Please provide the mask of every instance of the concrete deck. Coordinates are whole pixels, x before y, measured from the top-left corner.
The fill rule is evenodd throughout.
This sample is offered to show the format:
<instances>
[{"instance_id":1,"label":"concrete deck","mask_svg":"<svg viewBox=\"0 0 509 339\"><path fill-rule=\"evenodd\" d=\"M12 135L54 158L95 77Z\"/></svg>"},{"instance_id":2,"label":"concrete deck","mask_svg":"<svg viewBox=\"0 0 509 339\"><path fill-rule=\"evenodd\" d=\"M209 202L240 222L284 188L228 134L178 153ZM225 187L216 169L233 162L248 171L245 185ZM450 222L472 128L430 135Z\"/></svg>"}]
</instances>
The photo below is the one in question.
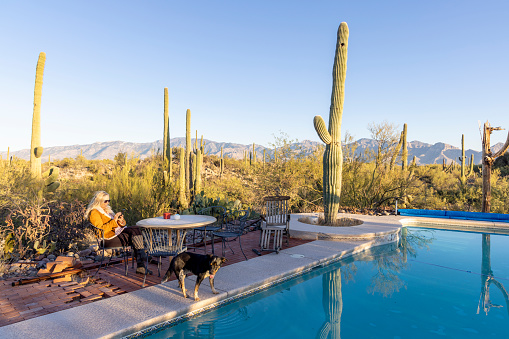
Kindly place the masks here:
<instances>
[{"instance_id":1,"label":"concrete deck","mask_svg":"<svg viewBox=\"0 0 509 339\"><path fill-rule=\"evenodd\" d=\"M247 294L300 274L314 267L349 256L375 246L397 241L403 224L412 226L417 224L440 228L445 225L462 224L459 220L392 216L377 217L360 215L343 215L363 220L363 225L347 227L326 227L300 223L297 218L307 214L292 215L291 222L292 236L316 240L306 244L282 250L279 254L273 253L224 267L219 270L215 279L215 286L219 294L212 294L206 278L199 291L201 300L197 302L182 297L177 281L172 281L70 309L42 316L6 326L0 328L0 338L60 338L64 339L79 338L119 338L189 313L202 311ZM483 228L507 229L508 224L499 223L463 221L464 227L475 229ZM194 277L187 277L186 282L187 290L194 288Z\"/></svg>"}]
</instances>

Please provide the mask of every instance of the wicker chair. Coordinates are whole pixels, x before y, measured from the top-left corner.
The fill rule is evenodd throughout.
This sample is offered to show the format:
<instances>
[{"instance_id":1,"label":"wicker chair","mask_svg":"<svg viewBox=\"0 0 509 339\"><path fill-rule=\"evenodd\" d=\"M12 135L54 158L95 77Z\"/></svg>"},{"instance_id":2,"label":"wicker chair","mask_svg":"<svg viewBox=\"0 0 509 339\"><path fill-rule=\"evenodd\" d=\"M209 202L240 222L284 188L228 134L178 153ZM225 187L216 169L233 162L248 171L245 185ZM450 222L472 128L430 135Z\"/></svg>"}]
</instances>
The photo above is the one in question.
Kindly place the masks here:
<instances>
[{"instance_id":1,"label":"wicker chair","mask_svg":"<svg viewBox=\"0 0 509 339\"><path fill-rule=\"evenodd\" d=\"M183 246L185 238L185 232L182 234L177 232L173 232L166 229L147 227L140 227L143 237L144 245L147 255L146 267L148 268L149 257L158 257L158 276L161 276L160 270L162 257L174 257L182 252L187 251L187 247ZM143 284L144 288L148 269L146 268Z\"/></svg>"}]
</instances>

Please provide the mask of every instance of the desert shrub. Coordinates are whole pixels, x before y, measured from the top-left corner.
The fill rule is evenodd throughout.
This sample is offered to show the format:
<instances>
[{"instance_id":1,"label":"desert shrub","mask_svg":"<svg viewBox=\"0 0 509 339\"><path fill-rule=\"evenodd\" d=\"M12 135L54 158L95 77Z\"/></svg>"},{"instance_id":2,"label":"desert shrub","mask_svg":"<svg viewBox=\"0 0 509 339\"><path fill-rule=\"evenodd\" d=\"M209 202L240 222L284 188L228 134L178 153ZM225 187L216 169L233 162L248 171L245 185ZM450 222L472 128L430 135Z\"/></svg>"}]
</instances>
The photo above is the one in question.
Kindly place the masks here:
<instances>
[{"instance_id":1,"label":"desert shrub","mask_svg":"<svg viewBox=\"0 0 509 339\"><path fill-rule=\"evenodd\" d=\"M29 257L35 253L36 243L42 243L46 238L50 232L50 211L48 207L48 203L36 196L32 196L27 199L13 199L7 208L8 214L5 220L5 225L1 225L2 233L6 235L10 235L10 239L14 242L14 247L10 256L16 259Z\"/></svg>"},{"instance_id":2,"label":"desert shrub","mask_svg":"<svg viewBox=\"0 0 509 339\"><path fill-rule=\"evenodd\" d=\"M49 222L50 226L50 230L47 239L50 241L55 243L55 250L62 252L72 249L81 249L86 246L86 239L88 239L90 232L84 219L84 213L87 206L82 202L77 200L72 202L54 201L50 202L48 205L50 212L50 218Z\"/></svg>"}]
</instances>

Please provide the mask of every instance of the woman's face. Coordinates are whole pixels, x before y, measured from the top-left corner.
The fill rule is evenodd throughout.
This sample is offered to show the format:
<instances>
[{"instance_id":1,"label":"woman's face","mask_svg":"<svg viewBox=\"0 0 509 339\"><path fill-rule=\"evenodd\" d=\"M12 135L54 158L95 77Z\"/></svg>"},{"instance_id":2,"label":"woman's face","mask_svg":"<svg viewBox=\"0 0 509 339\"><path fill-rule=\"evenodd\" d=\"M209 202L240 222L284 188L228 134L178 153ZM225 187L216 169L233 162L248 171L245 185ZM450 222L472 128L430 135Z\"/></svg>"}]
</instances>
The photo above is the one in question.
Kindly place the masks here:
<instances>
[{"instance_id":1,"label":"woman's face","mask_svg":"<svg viewBox=\"0 0 509 339\"><path fill-rule=\"evenodd\" d=\"M107 210L106 209L109 205L110 199L108 194L107 196L105 196L103 201L101 202L100 206L103 210Z\"/></svg>"}]
</instances>

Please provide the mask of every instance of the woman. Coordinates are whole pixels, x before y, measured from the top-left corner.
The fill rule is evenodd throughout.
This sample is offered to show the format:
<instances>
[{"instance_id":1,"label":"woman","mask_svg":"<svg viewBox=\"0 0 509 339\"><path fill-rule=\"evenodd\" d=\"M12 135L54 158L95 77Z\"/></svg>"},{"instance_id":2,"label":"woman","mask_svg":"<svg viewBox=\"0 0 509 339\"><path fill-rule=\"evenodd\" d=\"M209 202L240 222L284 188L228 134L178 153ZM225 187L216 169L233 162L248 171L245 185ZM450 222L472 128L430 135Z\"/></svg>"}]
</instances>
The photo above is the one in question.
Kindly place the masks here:
<instances>
[{"instance_id":1,"label":"woman","mask_svg":"<svg viewBox=\"0 0 509 339\"><path fill-rule=\"evenodd\" d=\"M143 244L143 237L138 226L123 227L126 223L121 212L114 213L110 206L110 199L109 194L103 191L98 191L91 200L85 213L85 219L89 220L91 224L100 229L104 230L105 243L109 246L131 246L135 255L137 263L136 273L141 274L145 274L147 256ZM153 273L149 270L147 270L148 275Z\"/></svg>"}]
</instances>

